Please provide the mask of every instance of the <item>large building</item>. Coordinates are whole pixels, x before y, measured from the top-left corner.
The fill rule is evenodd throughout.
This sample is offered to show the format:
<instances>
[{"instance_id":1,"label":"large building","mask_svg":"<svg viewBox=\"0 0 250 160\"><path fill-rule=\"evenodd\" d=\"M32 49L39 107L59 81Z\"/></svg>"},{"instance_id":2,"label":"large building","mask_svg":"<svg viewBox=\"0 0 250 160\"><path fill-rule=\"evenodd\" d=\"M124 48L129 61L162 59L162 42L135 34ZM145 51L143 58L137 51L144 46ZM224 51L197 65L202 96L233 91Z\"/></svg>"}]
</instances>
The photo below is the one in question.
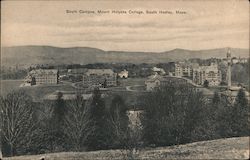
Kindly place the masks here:
<instances>
[{"instance_id":1,"label":"large building","mask_svg":"<svg viewBox=\"0 0 250 160\"><path fill-rule=\"evenodd\" d=\"M199 65L196 63L192 63L178 62L180 63L176 63L175 66L175 76L180 77L192 77L193 75L193 69L198 67Z\"/></svg>"},{"instance_id":2,"label":"large building","mask_svg":"<svg viewBox=\"0 0 250 160\"><path fill-rule=\"evenodd\" d=\"M59 78L58 70L54 69L36 69L38 70L34 70L30 71L27 77L26 82L32 84L30 85L46 84L58 84L58 76Z\"/></svg>"},{"instance_id":3,"label":"large building","mask_svg":"<svg viewBox=\"0 0 250 160\"><path fill-rule=\"evenodd\" d=\"M111 69L88 69L88 70L83 76L83 85L90 87L97 87L104 86L102 87L116 86L117 84L117 74L112 71Z\"/></svg>"},{"instance_id":4,"label":"large building","mask_svg":"<svg viewBox=\"0 0 250 160\"><path fill-rule=\"evenodd\" d=\"M194 68L193 71L193 82L199 85L203 85L205 81L208 81L208 85L211 86L216 86L220 84L221 82L221 73L219 69L217 64L212 63L211 65L207 66L199 66L198 68Z\"/></svg>"}]
</instances>

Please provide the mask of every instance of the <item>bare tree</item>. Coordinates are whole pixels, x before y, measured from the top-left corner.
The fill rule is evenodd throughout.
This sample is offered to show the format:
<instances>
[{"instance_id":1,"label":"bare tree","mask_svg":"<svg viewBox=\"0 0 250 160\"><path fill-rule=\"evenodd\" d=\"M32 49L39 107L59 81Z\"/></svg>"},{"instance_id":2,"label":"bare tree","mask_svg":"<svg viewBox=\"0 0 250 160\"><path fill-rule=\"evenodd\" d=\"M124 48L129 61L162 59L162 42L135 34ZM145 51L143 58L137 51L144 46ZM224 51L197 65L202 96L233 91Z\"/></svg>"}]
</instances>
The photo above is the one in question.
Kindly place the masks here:
<instances>
[{"instance_id":1,"label":"bare tree","mask_svg":"<svg viewBox=\"0 0 250 160\"><path fill-rule=\"evenodd\" d=\"M109 121L110 127L113 131L114 141L114 147L118 147L122 149L123 150L120 150L123 156L123 159L129 159L127 160L137 159L139 154L141 135L141 127L139 113L138 111L127 111L127 108L123 100L120 96L115 96L113 100L112 101L110 109L110 116Z\"/></svg>"},{"instance_id":2,"label":"bare tree","mask_svg":"<svg viewBox=\"0 0 250 160\"><path fill-rule=\"evenodd\" d=\"M128 129L129 119L127 113L127 108L121 96L116 95L112 100L109 112L110 115L108 119L110 125L113 132L114 138L113 136L114 143L114 147L119 147L125 145L123 144L125 141L126 136L125 132L126 133Z\"/></svg>"},{"instance_id":3,"label":"bare tree","mask_svg":"<svg viewBox=\"0 0 250 160\"><path fill-rule=\"evenodd\" d=\"M142 128L140 120L140 117L141 111L130 111L129 113L128 111L129 123L126 133L125 131L126 140L125 138L125 143L123 144L123 148L125 152L125 156L124 159L132 160L140 158L138 157L139 153L142 146L141 140L142 136Z\"/></svg>"},{"instance_id":4,"label":"bare tree","mask_svg":"<svg viewBox=\"0 0 250 160\"><path fill-rule=\"evenodd\" d=\"M10 153L12 157L14 153L14 149L22 144L25 139L28 139L27 135L30 135L28 134L32 129L32 117L33 113L32 106L32 100L30 96L21 91L17 91L19 92L14 92L10 93L5 97L1 97L0 114L1 122L0 126L2 133L3 138L7 143L10 147Z\"/></svg>"},{"instance_id":5,"label":"bare tree","mask_svg":"<svg viewBox=\"0 0 250 160\"><path fill-rule=\"evenodd\" d=\"M76 151L80 151L82 149L82 145L86 140L89 135L93 132L93 127L91 126L90 113L89 114L90 110L89 105L85 104L88 103L80 96L76 96L78 97L74 100L68 102L67 105L68 111L65 117L64 131L67 137L72 145Z\"/></svg>"}]
</instances>

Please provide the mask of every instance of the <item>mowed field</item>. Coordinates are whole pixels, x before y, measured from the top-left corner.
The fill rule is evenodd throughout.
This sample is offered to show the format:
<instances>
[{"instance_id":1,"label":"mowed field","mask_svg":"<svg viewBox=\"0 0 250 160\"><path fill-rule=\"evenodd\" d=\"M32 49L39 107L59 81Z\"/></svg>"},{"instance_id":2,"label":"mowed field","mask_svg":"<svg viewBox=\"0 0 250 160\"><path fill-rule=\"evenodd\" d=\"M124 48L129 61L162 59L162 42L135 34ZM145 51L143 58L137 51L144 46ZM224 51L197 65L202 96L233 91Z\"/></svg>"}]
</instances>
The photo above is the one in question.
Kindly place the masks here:
<instances>
[{"instance_id":1,"label":"mowed field","mask_svg":"<svg viewBox=\"0 0 250 160\"><path fill-rule=\"evenodd\" d=\"M75 91L77 90L73 87L72 87L70 83L65 84L47 85L28 86L23 87L19 87L23 82L23 80L1 80L1 94L4 96L13 91L23 90L24 91L33 98L34 101L42 101L46 95L53 93L57 91Z\"/></svg>"},{"instance_id":2,"label":"mowed field","mask_svg":"<svg viewBox=\"0 0 250 160\"><path fill-rule=\"evenodd\" d=\"M144 85L146 80L148 79L146 78L130 78L126 79L119 79L120 85L123 86L129 86L140 85Z\"/></svg>"},{"instance_id":3,"label":"mowed field","mask_svg":"<svg viewBox=\"0 0 250 160\"><path fill-rule=\"evenodd\" d=\"M1 89L1 95L5 95L13 91L21 89L20 88L19 86L25 81L21 80L0 80L1 86L0 85Z\"/></svg>"},{"instance_id":4,"label":"mowed field","mask_svg":"<svg viewBox=\"0 0 250 160\"><path fill-rule=\"evenodd\" d=\"M135 153L135 158L139 160L150 160L157 159L155 160L182 159L249 159L249 137L237 137L235 138L230 138L207 141L197 142L184 145L172 146L168 147L150 148L140 150L137 155ZM55 153L38 155L24 156L15 157L9 158L3 158L9 160L38 160L43 157L46 160L113 160L111 159L118 160L123 160L127 152L119 150L101 150L103 151L85 152L71 152Z\"/></svg>"},{"instance_id":5,"label":"mowed field","mask_svg":"<svg viewBox=\"0 0 250 160\"><path fill-rule=\"evenodd\" d=\"M25 81L21 80L1 80L1 95L3 95L4 96L13 91L22 90L32 97L34 101L42 101L43 99L49 95L53 94L58 91L67 92L77 92L77 89L73 87L72 86L70 82L54 85L40 85L34 86L18 87ZM127 86L131 86L132 89L134 85L135 86L138 85L143 86L146 79L144 78L130 78L126 79L119 79L119 81L120 85L118 86L109 88L110 94L113 95L118 95L122 96L128 105L130 106L135 104L137 100L137 97L141 95L139 92L135 92L127 91L126 88Z\"/></svg>"}]
</instances>

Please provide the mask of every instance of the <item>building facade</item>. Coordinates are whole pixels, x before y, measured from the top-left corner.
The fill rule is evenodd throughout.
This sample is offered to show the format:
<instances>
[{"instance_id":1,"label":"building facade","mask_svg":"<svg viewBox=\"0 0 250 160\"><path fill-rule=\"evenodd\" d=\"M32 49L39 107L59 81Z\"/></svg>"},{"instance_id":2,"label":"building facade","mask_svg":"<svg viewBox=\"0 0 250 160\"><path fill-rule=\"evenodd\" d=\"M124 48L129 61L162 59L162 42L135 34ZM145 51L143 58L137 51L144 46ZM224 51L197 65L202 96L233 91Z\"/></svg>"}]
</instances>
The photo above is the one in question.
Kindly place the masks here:
<instances>
[{"instance_id":1,"label":"building facade","mask_svg":"<svg viewBox=\"0 0 250 160\"><path fill-rule=\"evenodd\" d=\"M32 84L30 85L46 84L58 84L58 79L59 75L58 70L54 69L36 69L38 70L34 70L30 71L28 76L26 77L29 77L29 80L26 81Z\"/></svg>"},{"instance_id":2,"label":"building facade","mask_svg":"<svg viewBox=\"0 0 250 160\"><path fill-rule=\"evenodd\" d=\"M83 85L90 87L101 87L101 86L105 87L116 86L117 84L117 74L115 73L110 69L88 69L88 70L83 76Z\"/></svg>"},{"instance_id":3,"label":"building facade","mask_svg":"<svg viewBox=\"0 0 250 160\"><path fill-rule=\"evenodd\" d=\"M218 86L221 82L221 73L219 69L218 70L218 65L213 63L209 66L201 66L193 70L193 82L199 85L203 85L205 81L208 81L209 86Z\"/></svg>"},{"instance_id":4,"label":"building facade","mask_svg":"<svg viewBox=\"0 0 250 160\"><path fill-rule=\"evenodd\" d=\"M196 63L192 63L178 62L180 63L175 63L175 76L180 77L192 77L193 75L193 69L198 67L199 65Z\"/></svg>"},{"instance_id":5,"label":"building facade","mask_svg":"<svg viewBox=\"0 0 250 160\"><path fill-rule=\"evenodd\" d=\"M182 68L180 64L175 64L175 76L180 77L184 76L183 75L183 73Z\"/></svg>"}]
</instances>

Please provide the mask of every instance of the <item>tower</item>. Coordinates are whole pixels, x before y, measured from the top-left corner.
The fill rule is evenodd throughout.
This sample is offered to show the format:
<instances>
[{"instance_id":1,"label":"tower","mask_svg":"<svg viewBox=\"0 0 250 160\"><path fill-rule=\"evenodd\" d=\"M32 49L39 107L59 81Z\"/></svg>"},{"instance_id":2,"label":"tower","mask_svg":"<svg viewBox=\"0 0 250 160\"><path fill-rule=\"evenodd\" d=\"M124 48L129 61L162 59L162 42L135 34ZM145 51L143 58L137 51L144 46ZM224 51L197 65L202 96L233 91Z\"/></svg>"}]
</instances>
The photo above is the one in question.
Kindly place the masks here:
<instances>
[{"instance_id":1,"label":"tower","mask_svg":"<svg viewBox=\"0 0 250 160\"><path fill-rule=\"evenodd\" d=\"M228 88L229 90L231 87L231 54L230 47L227 52L227 63L228 67L227 72Z\"/></svg>"}]
</instances>

